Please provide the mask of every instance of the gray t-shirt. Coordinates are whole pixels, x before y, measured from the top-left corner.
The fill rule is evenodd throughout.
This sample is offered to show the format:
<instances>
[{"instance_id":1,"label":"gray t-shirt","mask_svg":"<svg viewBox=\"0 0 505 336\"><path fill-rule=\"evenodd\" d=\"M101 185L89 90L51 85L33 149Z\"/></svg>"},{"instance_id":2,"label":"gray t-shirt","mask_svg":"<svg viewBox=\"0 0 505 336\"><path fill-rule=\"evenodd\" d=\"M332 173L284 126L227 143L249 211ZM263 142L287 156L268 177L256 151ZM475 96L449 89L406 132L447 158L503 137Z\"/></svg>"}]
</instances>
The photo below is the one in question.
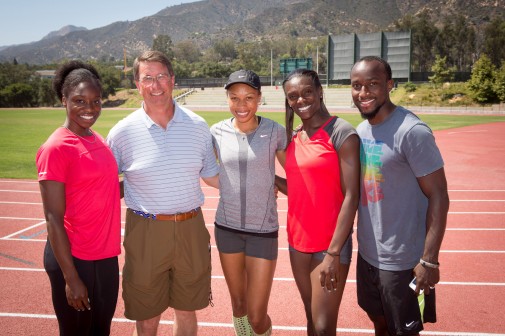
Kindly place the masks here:
<instances>
[{"instance_id":1,"label":"gray t-shirt","mask_svg":"<svg viewBox=\"0 0 505 336\"><path fill-rule=\"evenodd\" d=\"M382 124L372 125L365 120L356 128L361 140L361 172L362 176L361 197L358 212L357 237L359 253L370 264L381 269L395 271L406 270L415 267L423 253L426 233L426 214L428 201L419 186L417 178L428 175L443 167L444 163L430 128L414 114L402 107L398 107Z\"/></svg>"},{"instance_id":2,"label":"gray t-shirt","mask_svg":"<svg viewBox=\"0 0 505 336\"><path fill-rule=\"evenodd\" d=\"M284 150L286 143L285 127L269 119L261 117L258 128L252 133L246 135L236 131L232 124L233 118L222 121L212 126L211 131L220 166L219 178L220 186L220 198L216 215L216 223L222 226L247 232L260 233L274 232L278 230L278 223L277 204L274 192L275 160L277 151Z\"/></svg>"}]
</instances>

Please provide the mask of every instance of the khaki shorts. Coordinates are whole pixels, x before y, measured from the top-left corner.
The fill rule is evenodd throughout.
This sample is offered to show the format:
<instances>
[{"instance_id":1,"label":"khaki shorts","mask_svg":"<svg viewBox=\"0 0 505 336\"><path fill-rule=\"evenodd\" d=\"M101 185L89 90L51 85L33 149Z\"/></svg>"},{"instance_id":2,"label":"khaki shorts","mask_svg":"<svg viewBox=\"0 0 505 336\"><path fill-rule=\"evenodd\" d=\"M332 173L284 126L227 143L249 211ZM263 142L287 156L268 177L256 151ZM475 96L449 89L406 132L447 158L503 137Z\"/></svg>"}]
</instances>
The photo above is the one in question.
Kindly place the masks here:
<instances>
[{"instance_id":1,"label":"khaki shorts","mask_svg":"<svg viewBox=\"0 0 505 336\"><path fill-rule=\"evenodd\" d=\"M123 271L123 297L125 304L125 315L128 319L141 320L149 319L159 315L169 307L180 310L193 311L207 307L211 296L211 279L210 236L205 224L201 210L196 217L182 222L156 220L136 215L128 208L126 216L126 224L124 241L125 255L125 263Z\"/></svg>"}]
</instances>

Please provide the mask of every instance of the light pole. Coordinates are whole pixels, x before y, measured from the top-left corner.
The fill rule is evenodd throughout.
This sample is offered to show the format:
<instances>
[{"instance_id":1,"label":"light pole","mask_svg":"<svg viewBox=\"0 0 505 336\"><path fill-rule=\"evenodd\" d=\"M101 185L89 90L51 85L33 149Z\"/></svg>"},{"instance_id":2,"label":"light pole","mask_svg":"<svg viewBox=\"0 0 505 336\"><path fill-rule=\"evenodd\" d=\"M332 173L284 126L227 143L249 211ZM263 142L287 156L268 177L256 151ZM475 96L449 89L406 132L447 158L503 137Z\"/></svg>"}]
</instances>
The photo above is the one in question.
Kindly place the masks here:
<instances>
[{"instance_id":1,"label":"light pole","mask_svg":"<svg viewBox=\"0 0 505 336\"><path fill-rule=\"evenodd\" d=\"M271 72L271 86L273 86L273 51L271 48L271 70L270 68Z\"/></svg>"}]
</instances>

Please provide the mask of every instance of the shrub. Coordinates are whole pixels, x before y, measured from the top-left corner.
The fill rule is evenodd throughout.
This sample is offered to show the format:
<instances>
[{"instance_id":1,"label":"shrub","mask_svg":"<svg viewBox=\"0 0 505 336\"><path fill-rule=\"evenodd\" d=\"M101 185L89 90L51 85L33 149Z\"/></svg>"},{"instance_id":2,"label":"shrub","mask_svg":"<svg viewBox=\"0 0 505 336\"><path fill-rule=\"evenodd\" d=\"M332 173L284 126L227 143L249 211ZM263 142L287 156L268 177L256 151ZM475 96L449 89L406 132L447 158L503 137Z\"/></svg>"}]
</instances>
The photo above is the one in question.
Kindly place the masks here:
<instances>
[{"instance_id":1,"label":"shrub","mask_svg":"<svg viewBox=\"0 0 505 336\"><path fill-rule=\"evenodd\" d=\"M489 103L494 101L498 98L494 89L494 80L496 69L487 55L483 54L473 65L471 78L468 83L468 87L472 95L472 98L479 103Z\"/></svg>"},{"instance_id":2,"label":"shrub","mask_svg":"<svg viewBox=\"0 0 505 336\"><path fill-rule=\"evenodd\" d=\"M415 84L411 82L407 82L404 86L406 92L412 92L416 91L416 86Z\"/></svg>"}]
</instances>

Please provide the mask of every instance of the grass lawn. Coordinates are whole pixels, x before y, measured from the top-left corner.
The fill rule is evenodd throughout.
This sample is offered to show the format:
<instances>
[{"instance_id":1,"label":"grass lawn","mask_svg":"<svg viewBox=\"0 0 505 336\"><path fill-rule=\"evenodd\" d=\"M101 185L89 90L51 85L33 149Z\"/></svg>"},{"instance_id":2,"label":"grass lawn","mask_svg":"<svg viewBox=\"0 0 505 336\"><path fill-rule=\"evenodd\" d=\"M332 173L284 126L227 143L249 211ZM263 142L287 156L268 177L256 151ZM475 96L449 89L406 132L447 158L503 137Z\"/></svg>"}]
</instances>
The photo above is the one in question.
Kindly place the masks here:
<instances>
[{"instance_id":1,"label":"grass lawn","mask_svg":"<svg viewBox=\"0 0 505 336\"><path fill-rule=\"evenodd\" d=\"M65 119L65 109L0 109L0 178L13 178L36 179L35 155L40 146L57 127L62 125ZM434 130L459 127L475 124L505 121L505 116L459 115L437 115L428 114L419 116ZM102 114L93 129L105 137L112 126L119 120L134 110L103 109ZM210 125L230 117L230 112L224 111L222 112L198 112ZM284 113L272 112L258 112L258 114L284 124ZM362 120L358 112L354 114L343 114L340 116L355 126ZM295 126L300 122L296 119Z\"/></svg>"}]
</instances>

